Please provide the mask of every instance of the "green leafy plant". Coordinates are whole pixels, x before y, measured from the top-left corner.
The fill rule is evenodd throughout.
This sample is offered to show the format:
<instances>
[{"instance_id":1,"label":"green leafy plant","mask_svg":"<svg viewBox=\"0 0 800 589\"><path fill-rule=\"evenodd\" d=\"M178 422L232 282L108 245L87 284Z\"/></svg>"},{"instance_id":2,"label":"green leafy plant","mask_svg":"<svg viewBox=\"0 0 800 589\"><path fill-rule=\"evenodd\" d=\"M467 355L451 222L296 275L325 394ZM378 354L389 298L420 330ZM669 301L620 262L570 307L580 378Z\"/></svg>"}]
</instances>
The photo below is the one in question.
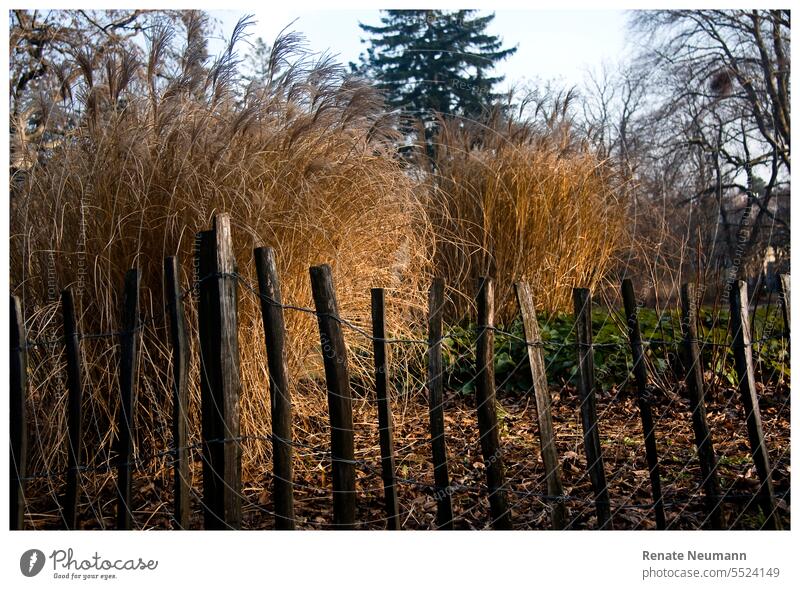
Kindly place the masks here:
<instances>
[{"instance_id":1,"label":"green leafy plant","mask_svg":"<svg viewBox=\"0 0 800 589\"><path fill-rule=\"evenodd\" d=\"M595 380L600 390L610 390L633 382L633 363L627 332L620 312L596 308L592 313L595 373ZM641 309L638 315L650 371L671 383L681 379L684 369L681 361L683 341L679 312L674 310L659 314L650 309ZM554 386L576 385L577 359L573 315L561 312L539 317L543 354L549 383ZM517 318L510 325L499 328L495 335L495 381L499 392L517 393L531 391L532 383L521 319ZM758 378L775 382L790 377L787 341L780 336L783 332L783 319L760 308L754 318L754 338L753 352ZM733 387L738 381L730 339L728 313L702 309L699 315L698 339L711 344L700 345L702 364ZM475 393L475 348L476 328L474 324L449 327L448 336L443 341L443 356L446 387L467 396Z\"/></svg>"}]
</instances>

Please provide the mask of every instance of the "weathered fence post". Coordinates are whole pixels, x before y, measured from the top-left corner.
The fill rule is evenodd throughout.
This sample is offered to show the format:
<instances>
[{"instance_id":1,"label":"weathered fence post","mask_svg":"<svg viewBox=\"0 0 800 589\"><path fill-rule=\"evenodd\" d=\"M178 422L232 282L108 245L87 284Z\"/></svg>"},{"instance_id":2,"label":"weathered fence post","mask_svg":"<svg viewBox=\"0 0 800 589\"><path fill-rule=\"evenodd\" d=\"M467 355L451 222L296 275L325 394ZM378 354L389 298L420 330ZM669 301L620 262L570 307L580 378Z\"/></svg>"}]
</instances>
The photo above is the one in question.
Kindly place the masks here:
<instances>
[{"instance_id":1,"label":"weathered fence post","mask_svg":"<svg viewBox=\"0 0 800 589\"><path fill-rule=\"evenodd\" d=\"M548 385L542 348L540 344L541 336L535 312L535 307L529 286L526 282L519 282L514 285L522 319L525 339L528 343L527 350L531 371L537 415L542 458L546 473L547 493L552 498L562 497L564 495L552 421L551 408L552 403ZM559 530L567 528L567 512L563 501L559 499L551 499L554 503L551 510L551 518L553 529Z\"/></svg>"},{"instance_id":2,"label":"weathered fence post","mask_svg":"<svg viewBox=\"0 0 800 589\"><path fill-rule=\"evenodd\" d=\"M510 511L507 505L504 483L504 468L500 446L497 420L494 375L494 291L492 279L482 276L478 280L477 303L476 374L476 404L481 448L485 466L489 496L491 523L494 529L506 530L511 529Z\"/></svg>"},{"instance_id":3,"label":"weathered fence post","mask_svg":"<svg viewBox=\"0 0 800 589\"><path fill-rule=\"evenodd\" d=\"M27 338L20 301L17 296L11 296L10 319L11 334L10 341L10 411L9 415L10 421L10 530L22 530L24 526L25 501L24 494L24 480L26 476L27 458L27 430L25 402L27 387Z\"/></svg>"},{"instance_id":4,"label":"weathered fence post","mask_svg":"<svg viewBox=\"0 0 800 589\"><path fill-rule=\"evenodd\" d=\"M206 529L239 529L241 525L241 449L239 408L240 386L237 326L237 287L236 268L232 247L230 219L227 214L216 215L213 230L200 233L199 254L199 300L198 311L199 321L202 423L203 439L203 494Z\"/></svg>"},{"instance_id":5,"label":"weathered fence post","mask_svg":"<svg viewBox=\"0 0 800 589\"><path fill-rule=\"evenodd\" d=\"M272 248L258 247L254 251L258 279L261 308L269 373L269 386L271 406L273 466L273 488L276 529L289 530L295 529L293 481L292 412L285 344L286 336L280 284L274 252Z\"/></svg>"},{"instance_id":6,"label":"weathered fence post","mask_svg":"<svg viewBox=\"0 0 800 589\"><path fill-rule=\"evenodd\" d=\"M790 274L781 274L779 278L780 292L780 300L784 323L784 331L787 342L787 346L789 345L790 337Z\"/></svg>"},{"instance_id":7,"label":"weathered fence post","mask_svg":"<svg viewBox=\"0 0 800 589\"><path fill-rule=\"evenodd\" d=\"M381 462L387 518L387 530L400 530L399 508L396 484L394 447L393 446L393 422L390 401L388 391L388 369L386 352L385 317L385 293L383 288L371 288L371 309L373 333L373 348L375 369L376 396L378 408L379 435L381 454Z\"/></svg>"},{"instance_id":8,"label":"weathered fence post","mask_svg":"<svg viewBox=\"0 0 800 589\"><path fill-rule=\"evenodd\" d=\"M725 524L720 495L720 487L717 472L717 464L710 430L708 426L704 395L703 371L697 336L697 312L698 300L695 286L692 282L682 285L681 295L682 307L682 326L684 333L684 348L687 382L692 414L693 427L701 471L702 482L705 492L705 498L709 521L713 529L723 529Z\"/></svg>"},{"instance_id":9,"label":"weathered fence post","mask_svg":"<svg viewBox=\"0 0 800 589\"><path fill-rule=\"evenodd\" d=\"M63 510L63 516L66 528L72 530L77 528L78 483L81 452L82 430L82 364L74 301L71 289L67 287L61 294L67 372L68 396L67 435L68 465L66 489Z\"/></svg>"},{"instance_id":10,"label":"weathered fence post","mask_svg":"<svg viewBox=\"0 0 800 589\"><path fill-rule=\"evenodd\" d=\"M601 447L596 406L594 374L594 357L592 343L591 296L589 289L581 288L573 288L573 297L576 326L578 361L578 387L581 400L581 414L584 433L584 443L587 460L587 467L595 495L595 503L598 527L602 529L613 529L608 490Z\"/></svg>"},{"instance_id":11,"label":"weathered fence post","mask_svg":"<svg viewBox=\"0 0 800 589\"><path fill-rule=\"evenodd\" d=\"M655 431L650 402L651 396L648 387L648 377L638 318L637 304L631 279L626 278L622 282L621 288L633 361L633 369L637 390L637 397L643 429L646 457L649 471L656 522L656 528L660 530L666 529L666 519L661 488L660 474Z\"/></svg>"},{"instance_id":12,"label":"weathered fence post","mask_svg":"<svg viewBox=\"0 0 800 589\"><path fill-rule=\"evenodd\" d=\"M176 525L179 529L188 529L191 508L189 494L191 482L187 449L188 413L188 344L183 304L181 293L178 262L176 257L171 256L164 259L165 293L169 317L172 353L173 397L174 493L174 514Z\"/></svg>"},{"instance_id":13,"label":"weathered fence post","mask_svg":"<svg viewBox=\"0 0 800 589\"><path fill-rule=\"evenodd\" d=\"M331 424L331 438L334 526L340 529L353 529L355 525L356 506L355 483L354 438L351 395L347 361L347 352L339 318L338 309L330 265L326 264L310 268L312 292L317 314L326 379L328 401Z\"/></svg>"},{"instance_id":14,"label":"weathered fence post","mask_svg":"<svg viewBox=\"0 0 800 589\"><path fill-rule=\"evenodd\" d=\"M120 412L118 416L119 436L117 454L117 492L118 498L116 519L117 529L130 530L132 523L131 497L132 473L132 439L135 404L136 370L137 358L137 340L139 328L139 293L140 275L138 269L131 269L125 274L122 314L122 330L120 336Z\"/></svg>"},{"instance_id":15,"label":"weathered fence post","mask_svg":"<svg viewBox=\"0 0 800 589\"><path fill-rule=\"evenodd\" d=\"M747 286L746 282L740 280L733 288L730 301L731 327L733 335L733 347L736 369L739 382L738 386L745 412L749 441L753 458L760 481L758 496L765 519L765 526L769 529L781 529L781 524L776 509L769 457L765 442L755 384Z\"/></svg>"},{"instance_id":16,"label":"weathered fence post","mask_svg":"<svg viewBox=\"0 0 800 589\"><path fill-rule=\"evenodd\" d=\"M428 392L432 454L437 506L436 526L440 529L453 529L453 520L445 438L443 404L442 326L445 284L443 278L434 278L429 292L428 343L428 371L427 388Z\"/></svg>"}]
</instances>

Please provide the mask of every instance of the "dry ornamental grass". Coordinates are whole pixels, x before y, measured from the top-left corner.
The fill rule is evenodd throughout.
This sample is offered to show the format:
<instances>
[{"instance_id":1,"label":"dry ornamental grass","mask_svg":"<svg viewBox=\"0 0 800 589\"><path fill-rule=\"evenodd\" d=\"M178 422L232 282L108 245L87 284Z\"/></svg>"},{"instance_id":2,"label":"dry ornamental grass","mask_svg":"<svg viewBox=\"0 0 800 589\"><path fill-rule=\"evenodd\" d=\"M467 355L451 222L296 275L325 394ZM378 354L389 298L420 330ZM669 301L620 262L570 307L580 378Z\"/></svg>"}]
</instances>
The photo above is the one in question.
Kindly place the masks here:
<instances>
[{"instance_id":1,"label":"dry ornamental grass","mask_svg":"<svg viewBox=\"0 0 800 589\"><path fill-rule=\"evenodd\" d=\"M515 122L494 115L486 124L453 120L440 122L428 214L440 239L434 261L461 295L456 300L455 315L464 314L474 293L474 278L485 274L496 279L497 315L502 322L510 322L517 313L512 282L523 277L528 280L540 310L571 310L571 293L574 286L595 288L612 267L626 240L627 205L623 198L623 181L610 161L599 159L593 151L577 142L568 126L546 129L537 128L529 122Z\"/></svg>"},{"instance_id":2,"label":"dry ornamental grass","mask_svg":"<svg viewBox=\"0 0 800 589\"><path fill-rule=\"evenodd\" d=\"M311 306L308 266L323 263L333 266L341 312L362 324L369 316L370 286L387 288L387 328L394 336L408 333L414 313L423 308L430 275L430 230L417 186L394 156L392 121L383 111L381 98L366 84L348 77L340 66L305 54L291 34L275 42L269 78L238 93L233 79L234 55L222 56L206 74L199 30L191 26L181 72L166 84L160 82L159 51L170 32L162 31L153 38L147 64L139 64L131 54L108 56L103 63L82 62L84 95L81 100L84 122L26 173L12 203L11 272L15 293L22 298L29 338L60 337L58 292L69 285L77 295L82 333L109 333L119 329L122 279L127 268L139 267L142 277L142 312L147 319L163 312L162 262L165 256L178 255L185 289L195 281L193 257L195 233L209 228L216 212L231 214L238 272L256 283L252 249L262 244L275 248L286 303ZM139 451L168 446L171 409L168 338L164 319L147 325L141 350L137 427ZM49 351L34 350L30 378L37 445L29 469L36 471L64 464L64 404L63 359ZM258 299L242 294L239 305L243 434L264 436L270 432L265 350ZM83 340L87 390L84 413L96 421L84 430L100 438L87 440L88 447L101 449L97 461L110 447L117 408L117 340ZM295 379L308 384L295 394L297 414L301 419L325 413L324 390L311 381L321 369L315 317L300 313L287 313L289 363ZM256 444L243 456L246 468L268 457L268 444ZM191 397L193 410L200 404L198 366L192 366ZM191 342L196 334L194 297L186 297ZM355 360L355 373L369 372ZM192 423L200 423L195 409Z\"/></svg>"},{"instance_id":3,"label":"dry ornamental grass","mask_svg":"<svg viewBox=\"0 0 800 589\"><path fill-rule=\"evenodd\" d=\"M119 330L125 270L136 266L141 271L141 308L146 324L142 334L134 444L139 457L170 448L172 407L170 356L164 307L162 265L165 256L178 255L184 289L197 281L193 263L195 234L210 227L215 213L230 213L238 272L255 284L252 248L263 245L275 248L285 304L311 306L308 267L323 263L332 265L341 314L369 330L370 288L380 286L387 291L387 336L423 338L428 287L434 274L444 276L452 290L452 319L469 312L474 278L486 273L497 278L499 318L506 321L513 317L512 281L527 277L544 309L565 308L572 286L595 286L609 267L623 238L625 205L615 196L618 184L610 167L587 150L560 144L557 137L495 122L480 130L445 121L431 173L414 173L397 153L398 123L369 84L349 76L331 60L308 55L293 34L275 41L264 80L242 85L234 47L242 32L238 28L227 51L209 66L200 17L193 13L185 19L187 40L176 71L166 71L173 30L156 28L142 56L121 51L103 56L79 55L70 81L75 95L64 97L79 123L59 140L53 141L15 179L11 207L11 285L22 300L29 340L61 338L59 291L71 286L78 301L80 332L110 334ZM259 301L242 287L239 304L242 436L264 437L244 444L244 480L260 480L270 461L270 415L265 353ZM59 345L29 350L30 473L61 469L66 463L66 408L65 361ZM287 311L286 320L296 439L325 447L328 421L316 319L310 314ZM85 447L91 449L83 462L90 466L104 465L113 454L118 410L118 339L83 339ZM422 391L424 346L395 346L392 359L397 427L401 430L410 394ZM199 441L199 378L195 300L185 297L191 356L190 377L191 444ZM369 385L372 360L368 341L348 333L353 383ZM42 104L42 113L56 121L65 105ZM298 455L299 476L320 466ZM357 392L356 411L363 413L366 399ZM92 484L107 487L109 476ZM59 489L56 479L45 494Z\"/></svg>"}]
</instances>

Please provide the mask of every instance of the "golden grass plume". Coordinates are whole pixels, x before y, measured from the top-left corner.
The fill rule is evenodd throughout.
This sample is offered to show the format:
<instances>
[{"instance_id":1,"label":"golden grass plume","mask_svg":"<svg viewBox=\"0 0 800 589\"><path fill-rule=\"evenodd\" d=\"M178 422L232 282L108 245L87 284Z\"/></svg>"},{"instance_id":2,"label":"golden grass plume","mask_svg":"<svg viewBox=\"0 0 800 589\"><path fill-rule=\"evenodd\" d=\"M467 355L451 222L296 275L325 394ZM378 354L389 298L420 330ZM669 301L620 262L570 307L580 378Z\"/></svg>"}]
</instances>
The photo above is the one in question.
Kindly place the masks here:
<instances>
[{"instance_id":1,"label":"golden grass plume","mask_svg":"<svg viewBox=\"0 0 800 589\"><path fill-rule=\"evenodd\" d=\"M84 333L109 333L119 330L124 271L135 266L141 270L143 317L158 317L163 310L162 264L165 256L178 255L184 288L194 282L194 234L211 227L215 213L230 213L239 272L255 283L252 249L260 245L275 247L285 303L311 307L308 267L325 262L332 266L342 314L368 327L370 286L387 288L387 330L394 335L408 334L415 311L423 308L430 275L430 232L418 182L406 174L395 153L394 125L372 87L347 75L334 61L305 53L298 37L289 33L273 45L267 77L247 86L237 83L236 32L227 51L212 63L206 58L201 16L191 12L185 19L187 39L176 72L170 73L164 59L174 31L160 27L151 34L148 53L139 56L122 50L101 57L82 53L75 64L79 125L38 155L38 162L17 176L11 204L11 284L22 300L30 339L57 338L61 335L58 293L70 285L78 300L80 330ZM30 405L36 442L28 469L35 471L65 465L65 387L63 357L55 349L31 350ZM141 455L170 445L171 390L166 319L148 324L141 349L136 444ZM115 417L118 407L117 366L118 341L114 338L83 340L88 463L103 463L115 437ZM266 436L270 432L265 349L258 300L242 288L239 306L243 435ZM320 370L319 341L315 317L287 311L289 363L295 385ZM324 391L311 386L294 389L297 428L324 430L326 410ZM190 389L194 436L200 430L195 301L189 296L187 312L193 361ZM246 444L244 458L245 472L269 459L269 443ZM354 354L353 372L368 377L368 362ZM349 333L353 345L368 346Z\"/></svg>"},{"instance_id":2,"label":"golden grass plume","mask_svg":"<svg viewBox=\"0 0 800 589\"><path fill-rule=\"evenodd\" d=\"M460 317L468 311L475 289L475 278L491 275L496 281L496 303L498 319L502 322L510 321L517 313L512 283L524 277L529 281L539 308L548 311L571 310L571 289L577 286L594 288L613 266L616 254L626 241L626 204L623 200L622 182L614 167L576 139L568 124L564 123L543 129L529 122L519 122L495 114L482 123L455 119L442 120L436 140L431 174L428 212L438 239L435 256L436 268L461 295L454 298L453 314Z\"/></svg>"}]
</instances>

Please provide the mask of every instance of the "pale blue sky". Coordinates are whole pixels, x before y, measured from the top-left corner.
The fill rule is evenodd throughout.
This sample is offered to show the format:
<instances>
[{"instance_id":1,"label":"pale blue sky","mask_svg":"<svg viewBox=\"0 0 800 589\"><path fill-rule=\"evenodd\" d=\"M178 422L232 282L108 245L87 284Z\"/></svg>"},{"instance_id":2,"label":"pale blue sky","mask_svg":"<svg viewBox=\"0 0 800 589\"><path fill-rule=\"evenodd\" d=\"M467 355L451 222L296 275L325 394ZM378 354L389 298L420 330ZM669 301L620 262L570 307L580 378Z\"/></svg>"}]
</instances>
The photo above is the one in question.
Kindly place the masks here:
<instances>
[{"instance_id":1,"label":"pale blue sky","mask_svg":"<svg viewBox=\"0 0 800 589\"><path fill-rule=\"evenodd\" d=\"M619 10L518 10L497 10L489 31L502 37L506 46L518 45L518 52L498 67L498 72L507 77L503 86L533 80L559 80L569 85L581 84L588 68L599 68L603 62L614 65L629 49L625 43L626 12ZM365 36L357 23L379 24L380 12L376 10L302 10L283 9L272 6L267 10L253 10L257 24L251 29L253 38L260 36L269 44L283 28L293 22L290 29L301 32L306 36L310 48L316 52L328 51L339 55L341 62L356 61L364 46L359 40ZM234 24L246 12L238 10L211 10L212 16L221 22L223 35L228 36Z\"/></svg>"}]
</instances>

